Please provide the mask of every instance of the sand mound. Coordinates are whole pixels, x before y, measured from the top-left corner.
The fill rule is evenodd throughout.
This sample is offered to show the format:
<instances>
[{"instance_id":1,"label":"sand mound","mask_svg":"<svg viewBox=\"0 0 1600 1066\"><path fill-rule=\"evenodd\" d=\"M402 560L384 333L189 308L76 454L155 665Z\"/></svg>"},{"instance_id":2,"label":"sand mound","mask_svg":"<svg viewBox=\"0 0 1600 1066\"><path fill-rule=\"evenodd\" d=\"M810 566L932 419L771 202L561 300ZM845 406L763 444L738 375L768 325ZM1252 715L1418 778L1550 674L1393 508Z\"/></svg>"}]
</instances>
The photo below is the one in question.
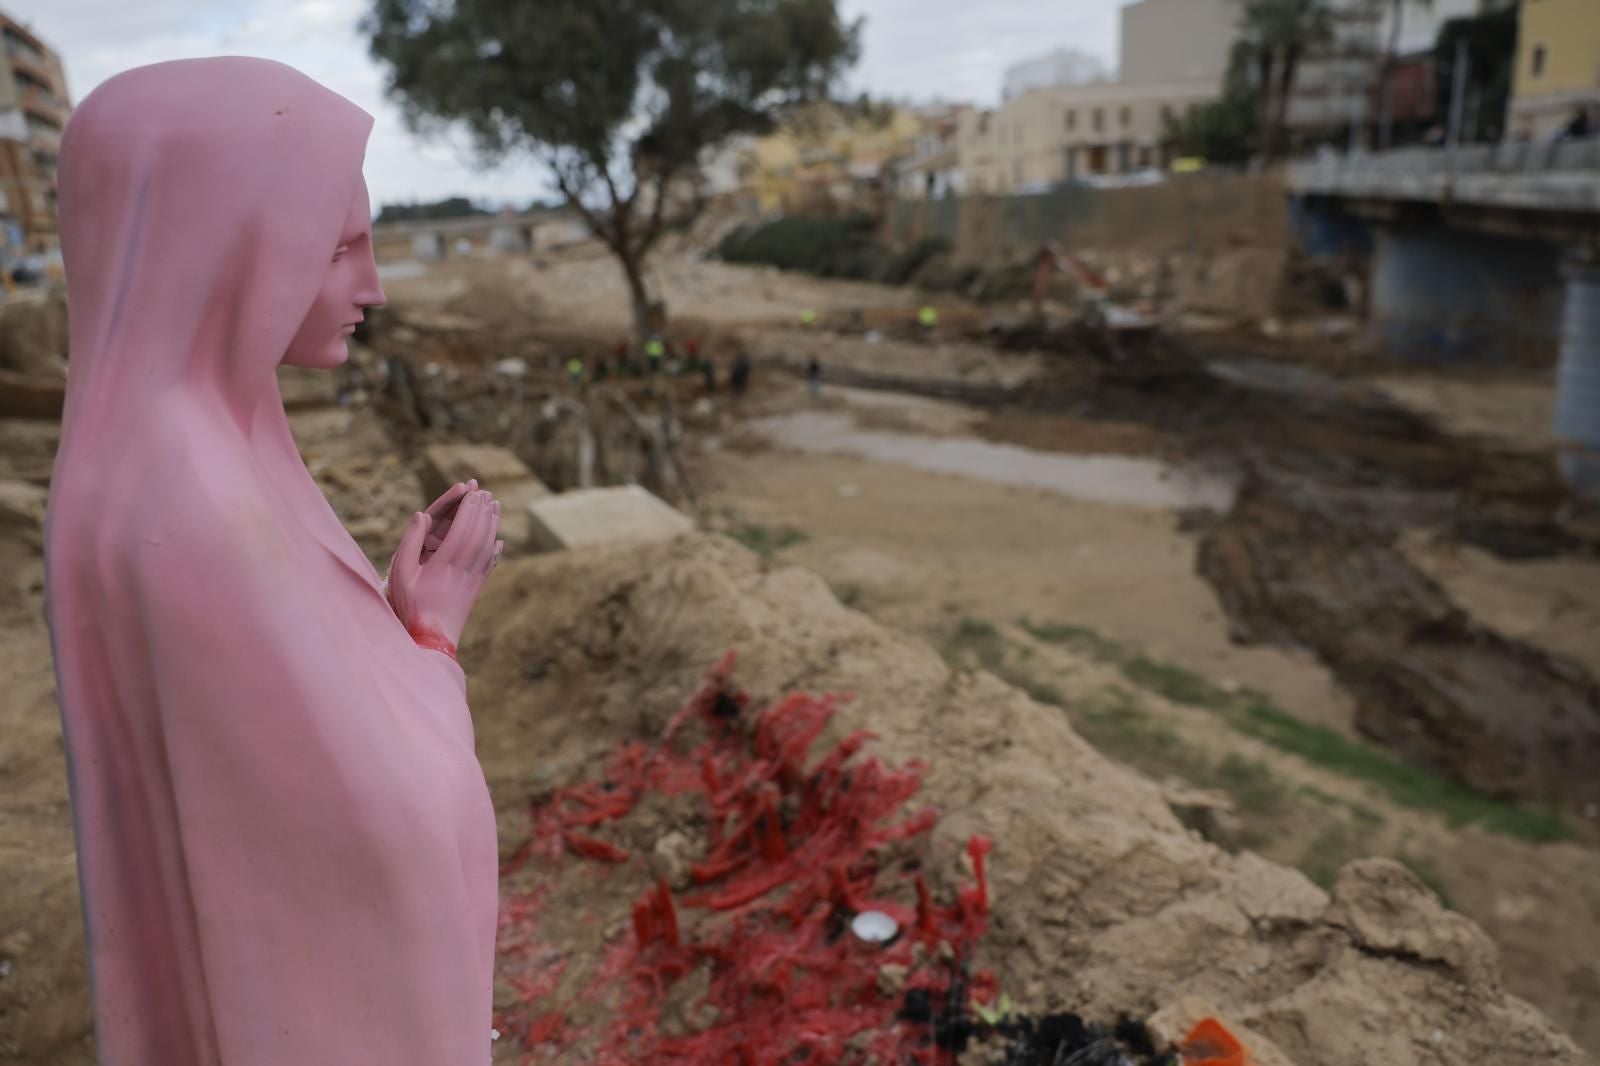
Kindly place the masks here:
<instances>
[{"instance_id":1,"label":"sand mound","mask_svg":"<svg viewBox=\"0 0 1600 1066\"><path fill-rule=\"evenodd\" d=\"M1172 816L1155 785L1109 763L1075 735L1062 715L985 674L954 675L931 649L839 606L820 579L796 569L769 569L731 542L699 536L660 546L562 554L509 564L494 583L464 657L472 674L481 755L499 806L507 855L528 839L528 801L589 777L619 743L654 739L726 649L739 649L738 683L762 701L799 688L853 693L824 740L865 728L878 735L872 751L891 765L921 759L931 764L920 797L942 814L930 842L929 868L958 880L963 849L974 834L991 838L992 921L976 959L1023 1010L1144 1017L1187 996L1202 996L1302 1066L1487 1061L1499 1064L1587 1062L1582 1052L1532 1008L1499 989L1496 948L1476 926L1448 912L1402 867L1379 859L1350 864L1329 897L1299 874L1248 854L1232 857L1192 836ZM627 935L630 907L653 883L644 866L616 868L611 889L583 902L595 919L571 940ZM581 915L549 914L545 928L579 927ZM551 952L571 954L558 932Z\"/></svg>"}]
</instances>

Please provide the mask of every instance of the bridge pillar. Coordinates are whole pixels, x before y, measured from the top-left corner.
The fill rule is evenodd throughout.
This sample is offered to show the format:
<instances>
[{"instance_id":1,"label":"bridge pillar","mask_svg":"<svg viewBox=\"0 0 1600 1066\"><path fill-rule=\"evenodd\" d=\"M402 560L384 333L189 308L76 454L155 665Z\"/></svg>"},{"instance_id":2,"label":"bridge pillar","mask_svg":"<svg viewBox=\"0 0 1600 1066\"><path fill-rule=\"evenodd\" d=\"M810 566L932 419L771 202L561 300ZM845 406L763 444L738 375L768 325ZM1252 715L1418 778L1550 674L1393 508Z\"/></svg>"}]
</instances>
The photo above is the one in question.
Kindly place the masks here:
<instances>
[{"instance_id":1,"label":"bridge pillar","mask_svg":"<svg viewBox=\"0 0 1600 1066\"><path fill-rule=\"evenodd\" d=\"M495 225L490 236L490 245L496 251L507 254L525 254L531 250L528 232L528 227L509 222Z\"/></svg>"},{"instance_id":2,"label":"bridge pillar","mask_svg":"<svg viewBox=\"0 0 1600 1066\"><path fill-rule=\"evenodd\" d=\"M1379 230L1371 288L1371 330L1377 345L1407 362L1547 363L1555 351L1560 331L1562 289L1560 248L1544 242L1450 230L1442 227Z\"/></svg>"},{"instance_id":3,"label":"bridge pillar","mask_svg":"<svg viewBox=\"0 0 1600 1066\"><path fill-rule=\"evenodd\" d=\"M1563 315L1554 430L1562 448L1559 465L1575 495L1600 503L1600 265L1579 262L1568 270Z\"/></svg>"},{"instance_id":4,"label":"bridge pillar","mask_svg":"<svg viewBox=\"0 0 1600 1066\"><path fill-rule=\"evenodd\" d=\"M413 256L424 261L446 259L447 251L446 242L442 234L436 231L426 231L413 236L412 245Z\"/></svg>"}]
</instances>

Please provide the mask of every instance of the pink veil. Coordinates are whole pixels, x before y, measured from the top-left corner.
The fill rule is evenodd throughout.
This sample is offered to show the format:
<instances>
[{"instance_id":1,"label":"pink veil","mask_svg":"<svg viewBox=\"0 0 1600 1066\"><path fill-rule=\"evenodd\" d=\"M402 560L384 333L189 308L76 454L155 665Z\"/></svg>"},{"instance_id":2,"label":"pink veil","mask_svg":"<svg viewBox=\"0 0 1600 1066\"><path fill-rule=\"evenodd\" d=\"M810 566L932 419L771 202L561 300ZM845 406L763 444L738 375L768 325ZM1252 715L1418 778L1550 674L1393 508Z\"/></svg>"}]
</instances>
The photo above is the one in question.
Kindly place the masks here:
<instances>
[{"instance_id":1,"label":"pink veil","mask_svg":"<svg viewBox=\"0 0 1600 1066\"><path fill-rule=\"evenodd\" d=\"M488 1060L496 891L495 820L474 750L463 675L447 656L416 648L386 602L377 573L342 527L298 457L276 385L275 369L316 295L358 184L371 117L291 68L259 59L221 58L160 64L120 74L88 96L67 126L60 157L62 241L68 277L71 363L62 438L47 520L47 595L69 765L101 1061L119 1066L478 1065Z\"/></svg>"}]
</instances>

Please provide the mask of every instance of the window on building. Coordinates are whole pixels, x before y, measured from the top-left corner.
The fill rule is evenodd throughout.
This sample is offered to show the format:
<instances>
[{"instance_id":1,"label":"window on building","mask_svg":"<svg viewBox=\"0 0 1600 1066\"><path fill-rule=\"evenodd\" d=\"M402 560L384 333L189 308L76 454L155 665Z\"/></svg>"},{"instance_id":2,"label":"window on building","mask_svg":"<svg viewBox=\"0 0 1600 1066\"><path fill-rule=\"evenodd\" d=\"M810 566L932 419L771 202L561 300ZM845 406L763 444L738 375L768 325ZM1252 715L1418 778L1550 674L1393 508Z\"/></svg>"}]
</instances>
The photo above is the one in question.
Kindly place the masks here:
<instances>
[{"instance_id":1,"label":"window on building","mask_svg":"<svg viewBox=\"0 0 1600 1066\"><path fill-rule=\"evenodd\" d=\"M1101 108L1095 108L1092 113L1092 125L1095 132L1103 132L1105 121L1104 110Z\"/></svg>"},{"instance_id":2,"label":"window on building","mask_svg":"<svg viewBox=\"0 0 1600 1066\"><path fill-rule=\"evenodd\" d=\"M1128 129L1132 124L1132 108L1129 106L1124 106L1120 108L1119 119L1119 124L1122 129Z\"/></svg>"},{"instance_id":3,"label":"window on building","mask_svg":"<svg viewBox=\"0 0 1600 1066\"><path fill-rule=\"evenodd\" d=\"M1536 45L1532 50L1530 60L1530 76L1539 78L1543 72L1547 55L1547 48L1542 45Z\"/></svg>"},{"instance_id":4,"label":"window on building","mask_svg":"<svg viewBox=\"0 0 1600 1066\"><path fill-rule=\"evenodd\" d=\"M1067 109L1065 119L1065 126L1066 130L1071 131L1075 130L1077 122L1075 109Z\"/></svg>"}]
</instances>

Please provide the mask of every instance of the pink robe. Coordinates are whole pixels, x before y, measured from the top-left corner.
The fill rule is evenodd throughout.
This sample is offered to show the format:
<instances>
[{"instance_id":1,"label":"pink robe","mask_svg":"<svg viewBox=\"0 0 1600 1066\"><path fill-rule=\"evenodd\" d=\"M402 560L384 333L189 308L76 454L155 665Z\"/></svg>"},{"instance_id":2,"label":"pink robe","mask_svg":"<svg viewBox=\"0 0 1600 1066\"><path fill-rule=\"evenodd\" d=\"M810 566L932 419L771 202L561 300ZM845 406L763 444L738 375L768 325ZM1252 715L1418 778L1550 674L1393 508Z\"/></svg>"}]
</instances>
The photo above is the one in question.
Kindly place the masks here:
<instances>
[{"instance_id":1,"label":"pink robe","mask_svg":"<svg viewBox=\"0 0 1600 1066\"><path fill-rule=\"evenodd\" d=\"M317 293L357 188L371 117L287 66L230 57L159 64L114 77L84 100L65 132L60 160L61 233L69 287L71 357L68 396L47 524L47 592L71 782L100 1057L109 1066L481 1066L489 1059L497 871L494 814L475 752L464 674L448 656L416 647L388 604L377 573L340 524L298 457L274 371Z\"/></svg>"}]
</instances>

